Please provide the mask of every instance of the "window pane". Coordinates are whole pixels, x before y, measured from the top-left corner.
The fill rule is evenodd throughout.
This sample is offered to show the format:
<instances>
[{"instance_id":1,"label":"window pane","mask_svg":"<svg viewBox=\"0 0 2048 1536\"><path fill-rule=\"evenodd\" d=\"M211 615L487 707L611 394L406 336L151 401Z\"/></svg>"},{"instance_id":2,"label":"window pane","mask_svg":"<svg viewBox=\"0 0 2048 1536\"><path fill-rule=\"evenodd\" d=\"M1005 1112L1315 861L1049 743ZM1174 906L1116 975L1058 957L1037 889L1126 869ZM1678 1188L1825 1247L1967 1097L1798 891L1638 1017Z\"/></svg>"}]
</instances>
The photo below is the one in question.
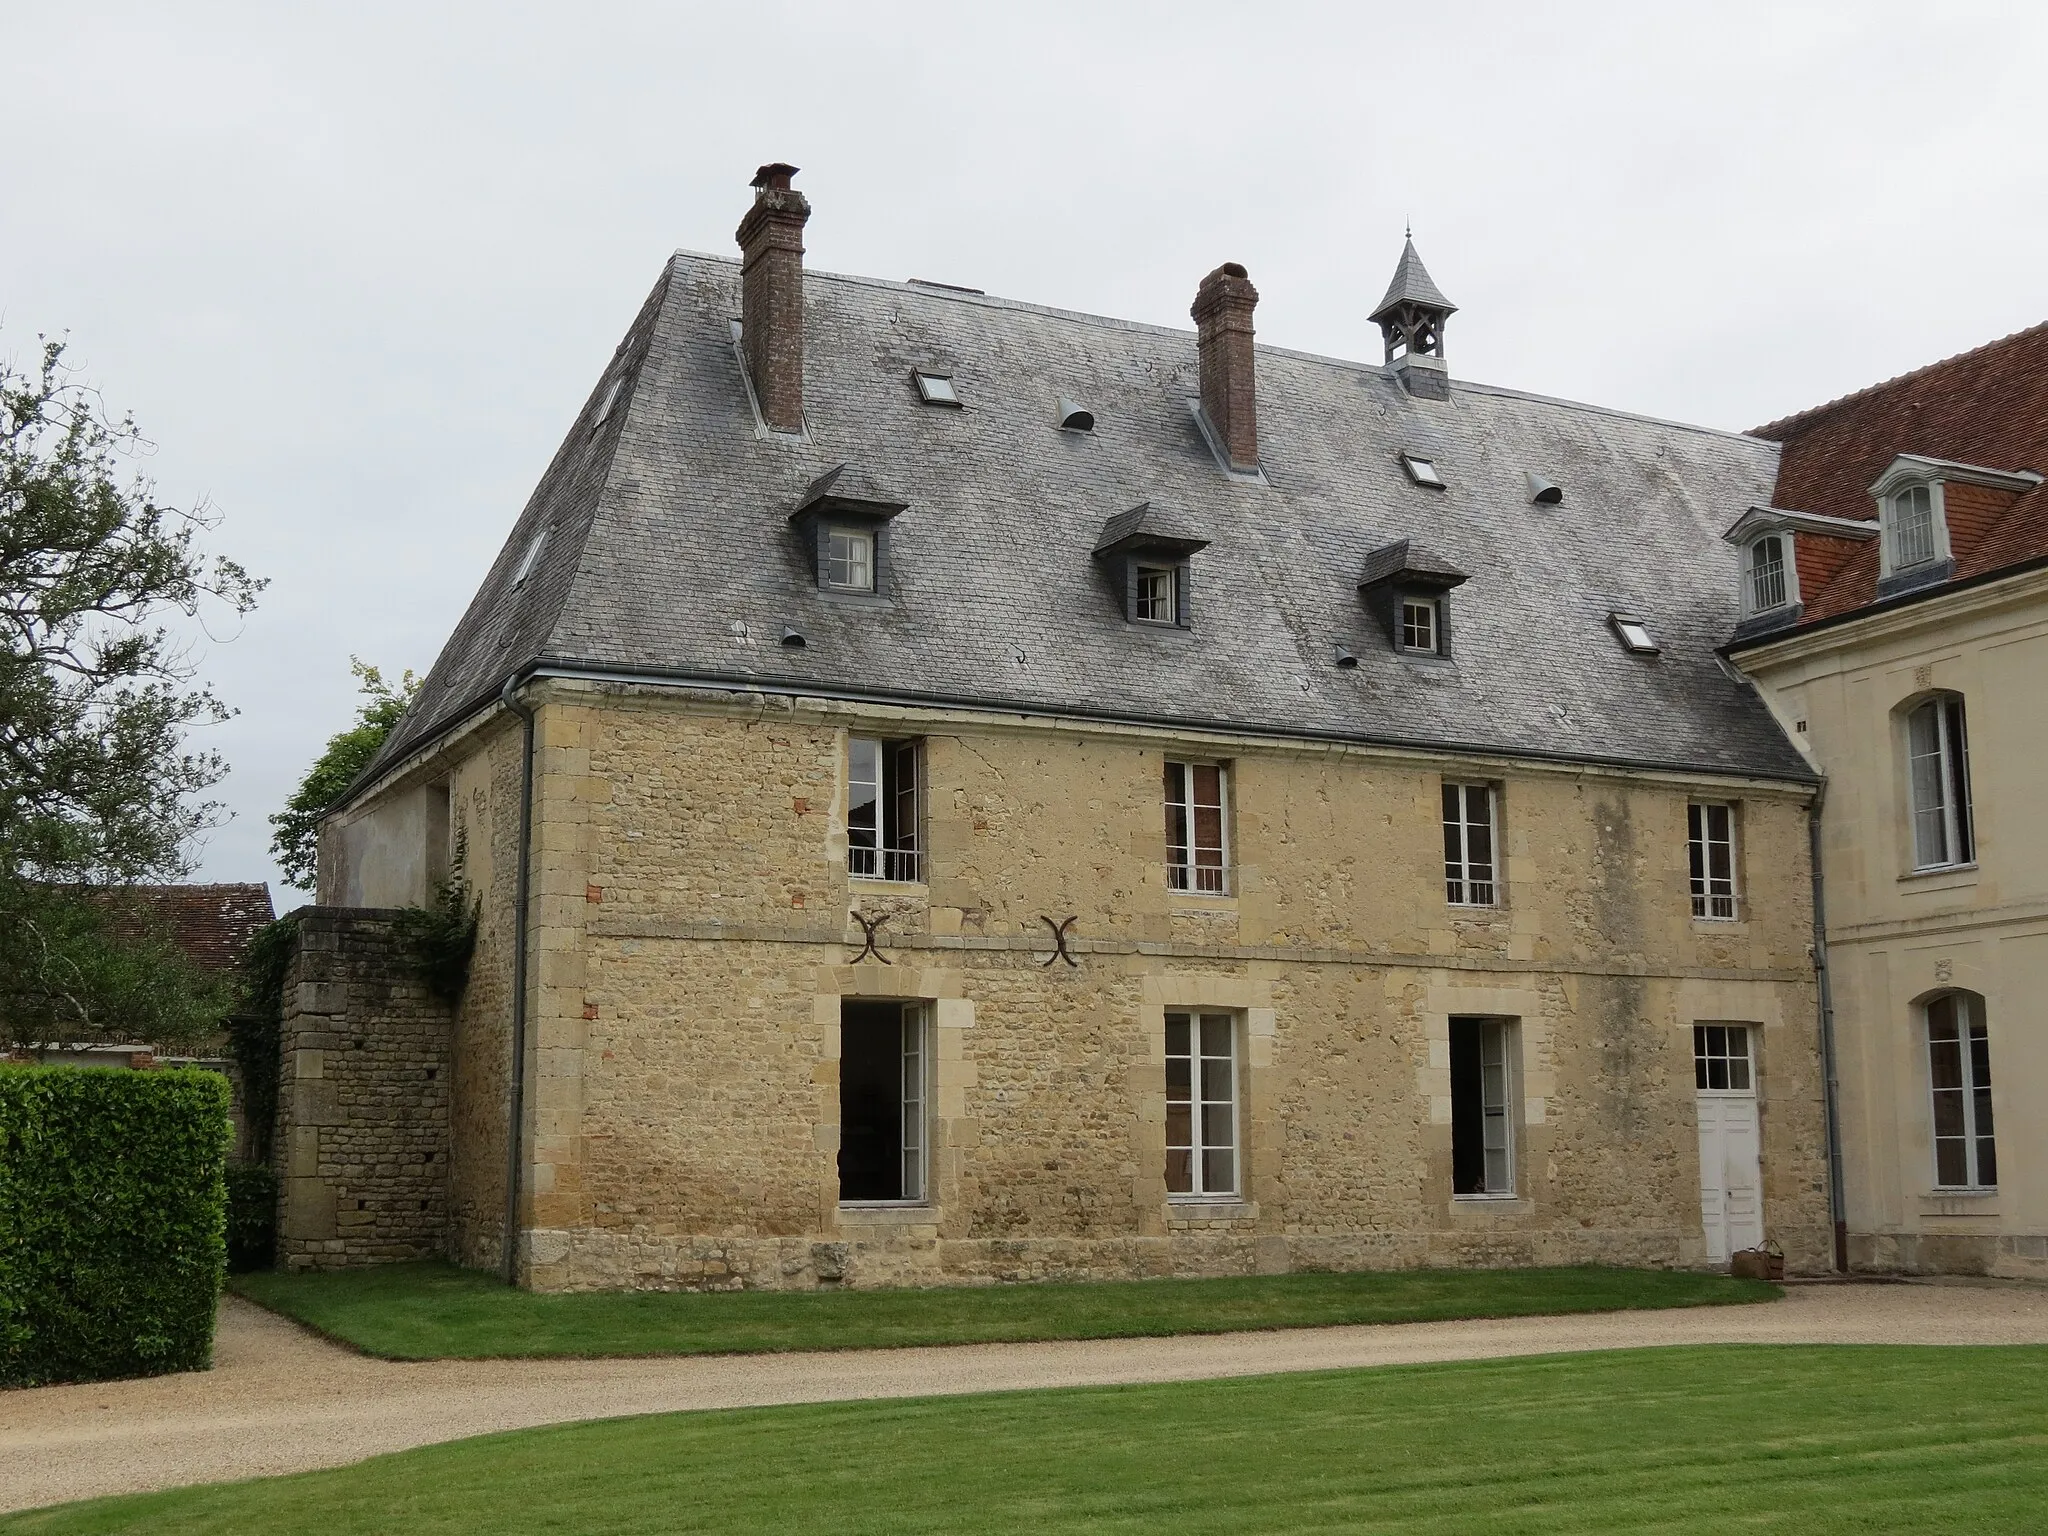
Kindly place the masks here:
<instances>
[{"instance_id":1,"label":"window pane","mask_svg":"<svg viewBox=\"0 0 2048 1536\"><path fill-rule=\"evenodd\" d=\"M1227 1015L1211 1015L1201 1017L1202 1049L1204 1055L1227 1057L1231 1054L1233 1020Z\"/></svg>"},{"instance_id":2,"label":"window pane","mask_svg":"<svg viewBox=\"0 0 2048 1536\"><path fill-rule=\"evenodd\" d=\"M1943 707L1946 732L1947 801L1952 808L1956 845L1954 856L1957 862L1970 862L1974 857L1974 841L1972 801L1969 782L1968 749L1962 700L1950 698Z\"/></svg>"},{"instance_id":3,"label":"window pane","mask_svg":"<svg viewBox=\"0 0 2048 1536\"><path fill-rule=\"evenodd\" d=\"M1988 1187L1996 1185L1998 1181L1994 1140L1989 1135L1980 1137L1977 1143L1978 1168L1976 1182L1980 1185Z\"/></svg>"},{"instance_id":4,"label":"window pane","mask_svg":"<svg viewBox=\"0 0 2048 1536\"><path fill-rule=\"evenodd\" d=\"M1166 1016L1166 1049L1169 1057L1177 1056L1186 1057L1189 1053L1191 1023L1189 1015L1182 1013L1171 1013Z\"/></svg>"},{"instance_id":5,"label":"window pane","mask_svg":"<svg viewBox=\"0 0 2048 1536\"><path fill-rule=\"evenodd\" d=\"M1750 1076L1750 1065L1745 1055L1731 1058L1729 1065L1730 1088L1739 1091L1747 1091L1751 1087Z\"/></svg>"},{"instance_id":6,"label":"window pane","mask_svg":"<svg viewBox=\"0 0 2048 1536\"><path fill-rule=\"evenodd\" d=\"M1936 1088L1933 1094L1933 1114L1935 1133L1938 1138L1961 1138L1965 1131L1964 1109L1966 1099L1960 1089Z\"/></svg>"},{"instance_id":7,"label":"window pane","mask_svg":"<svg viewBox=\"0 0 2048 1536\"><path fill-rule=\"evenodd\" d=\"M1191 1097L1192 1077L1192 1063L1186 1055L1169 1055L1166 1062L1166 1082L1169 1099L1184 1101Z\"/></svg>"},{"instance_id":8,"label":"window pane","mask_svg":"<svg viewBox=\"0 0 2048 1536\"><path fill-rule=\"evenodd\" d=\"M1193 1192L1192 1179L1193 1158L1190 1151L1183 1147L1179 1149L1169 1149L1166 1160L1167 1174L1167 1186L1169 1193L1185 1194Z\"/></svg>"},{"instance_id":9,"label":"window pane","mask_svg":"<svg viewBox=\"0 0 2048 1536\"><path fill-rule=\"evenodd\" d=\"M1211 1102L1227 1102L1231 1096L1231 1061L1206 1056L1201 1063L1201 1089L1203 1100Z\"/></svg>"},{"instance_id":10,"label":"window pane","mask_svg":"<svg viewBox=\"0 0 2048 1536\"><path fill-rule=\"evenodd\" d=\"M1202 1145L1206 1148L1229 1148L1234 1140L1232 1124L1232 1107L1227 1103L1204 1104L1201 1111Z\"/></svg>"},{"instance_id":11,"label":"window pane","mask_svg":"<svg viewBox=\"0 0 2048 1536\"><path fill-rule=\"evenodd\" d=\"M870 877L879 873L878 860L880 837L878 807L881 785L881 744L873 740L852 737L849 744L848 854L849 872Z\"/></svg>"},{"instance_id":12,"label":"window pane","mask_svg":"<svg viewBox=\"0 0 2048 1536\"><path fill-rule=\"evenodd\" d=\"M1950 1140L1937 1140L1937 1181L1940 1186L1957 1187L1965 1186L1969 1183L1966 1164L1965 1145L1960 1139Z\"/></svg>"},{"instance_id":13,"label":"window pane","mask_svg":"<svg viewBox=\"0 0 2048 1536\"><path fill-rule=\"evenodd\" d=\"M1192 1107L1186 1103L1174 1103L1170 1101L1167 1109L1166 1138L1169 1147L1183 1147L1192 1145Z\"/></svg>"},{"instance_id":14,"label":"window pane","mask_svg":"<svg viewBox=\"0 0 2048 1536\"><path fill-rule=\"evenodd\" d=\"M1712 1056L1707 1059L1708 1079L1707 1085L1710 1089L1725 1090L1729 1087L1726 1058L1721 1056Z\"/></svg>"},{"instance_id":15,"label":"window pane","mask_svg":"<svg viewBox=\"0 0 2048 1536\"><path fill-rule=\"evenodd\" d=\"M1209 1194L1228 1194L1235 1190L1235 1150L1227 1147L1207 1149L1202 1153L1203 1171L1203 1192Z\"/></svg>"}]
</instances>

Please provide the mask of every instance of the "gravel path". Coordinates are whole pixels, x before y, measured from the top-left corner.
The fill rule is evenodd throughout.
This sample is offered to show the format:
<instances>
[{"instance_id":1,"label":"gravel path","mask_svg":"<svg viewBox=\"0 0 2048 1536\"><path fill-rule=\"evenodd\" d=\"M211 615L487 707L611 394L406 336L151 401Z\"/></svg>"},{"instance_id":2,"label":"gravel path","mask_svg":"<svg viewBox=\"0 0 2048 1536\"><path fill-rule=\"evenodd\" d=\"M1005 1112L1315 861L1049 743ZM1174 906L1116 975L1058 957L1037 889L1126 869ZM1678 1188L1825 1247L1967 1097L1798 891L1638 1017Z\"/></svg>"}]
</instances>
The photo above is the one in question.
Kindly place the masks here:
<instances>
[{"instance_id":1,"label":"gravel path","mask_svg":"<svg viewBox=\"0 0 2048 1536\"><path fill-rule=\"evenodd\" d=\"M1582 1316L1343 1327L1178 1338L958 1346L857 1352L592 1361L382 1363L348 1352L236 1297L224 1298L214 1371L205 1373L0 1393L0 1511L71 1499L328 1467L412 1446L549 1423L678 1410L1200 1378L1648 1346L1714 1343L2048 1344L2048 1287L1954 1284L1795 1286L1783 1301L1768 1304Z\"/></svg>"}]
</instances>

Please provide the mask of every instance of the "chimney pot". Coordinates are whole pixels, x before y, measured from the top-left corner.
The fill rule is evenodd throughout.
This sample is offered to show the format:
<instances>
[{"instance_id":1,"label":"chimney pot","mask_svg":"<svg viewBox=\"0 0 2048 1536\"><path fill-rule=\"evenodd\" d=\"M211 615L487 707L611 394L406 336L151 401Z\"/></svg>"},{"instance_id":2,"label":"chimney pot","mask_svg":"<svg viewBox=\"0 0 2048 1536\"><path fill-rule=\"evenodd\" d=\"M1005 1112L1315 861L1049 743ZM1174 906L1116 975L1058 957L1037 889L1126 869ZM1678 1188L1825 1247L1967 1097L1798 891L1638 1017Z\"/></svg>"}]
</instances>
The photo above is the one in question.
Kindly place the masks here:
<instances>
[{"instance_id":1,"label":"chimney pot","mask_svg":"<svg viewBox=\"0 0 2048 1536\"><path fill-rule=\"evenodd\" d=\"M1259 296L1243 264L1225 262L1203 279L1190 312L1197 324L1201 405L1233 469L1254 470L1259 464L1253 314Z\"/></svg>"},{"instance_id":2,"label":"chimney pot","mask_svg":"<svg viewBox=\"0 0 2048 1536\"><path fill-rule=\"evenodd\" d=\"M742 290L742 348L761 417L772 431L799 434L803 429L803 230L811 211L806 198L790 186L796 167L777 161L760 167L754 178L755 200L735 232L743 253Z\"/></svg>"}]
</instances>

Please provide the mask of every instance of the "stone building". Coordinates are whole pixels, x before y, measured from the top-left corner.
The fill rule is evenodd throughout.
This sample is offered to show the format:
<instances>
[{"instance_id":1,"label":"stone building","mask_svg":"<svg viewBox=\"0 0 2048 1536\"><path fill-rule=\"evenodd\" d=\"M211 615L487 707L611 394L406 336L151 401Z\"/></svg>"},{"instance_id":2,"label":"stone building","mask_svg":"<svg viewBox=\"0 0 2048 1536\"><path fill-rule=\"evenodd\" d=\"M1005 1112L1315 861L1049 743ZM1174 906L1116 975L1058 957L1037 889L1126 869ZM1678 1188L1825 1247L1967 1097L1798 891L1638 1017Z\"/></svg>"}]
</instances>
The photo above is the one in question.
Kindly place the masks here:
<instances>
[{"instance_id":1,"label":"stone building","mask_svg":"<svg viewBox=\"0 0 2048 1536\"><path fill-rule=\"evenodd\" d=\"M413 1158L435 1190L386 1191L318 1125L288 1137L285 1218L295 1264L351 1263L394 1250L347 1235L395 1200L446 1218L413 1240L536 1287L853 1285L1439 1264L1709 1264L1769 1236L1804 1270L1830 1262L1808 829L1818 775L1716 650L1737 623L1737 553L1717 536L1746 507L1771 503L1777 445L1454 379L1443 346L1452 307L1409 246L1378 309L1387 355L1367 364L1255 345L1252 280L1225 263L1195 289L1192 333L1034 307L963 288L804 271L805 196L768 165L739 231L741 261L683 253L669 261L389 746L324 829L320 898L338 910L407 905L454 871L481 900L480 941L462 1003L437 1031L401 1008L413 1056L370 1072L385 984L300 991L321 1010L291 1095L371 1104L376 1082L446 1081L445 1108L387 1119L389 1166Z\"/></svg>"},{"instance_id":2,"label":"stone building","mask_svg":"<svg viewBox=\"0 0 2048 1536\"><path fill-rule=\"evenodd\" d=\"M2035 1085L2048 1089L2048 819L2042 815L2048 724L2041 707L2048 649L2048 324L1756 430L1784 447L1774 503L1745 513L1727 535L1742 554L1743 621L1731 652L1826 779L1822 855L1830 996L1838 1047L1847 1256L1852 1268L2048 1276L2048 1124L2030 1110Z\"/></svg>"}]
</instances>

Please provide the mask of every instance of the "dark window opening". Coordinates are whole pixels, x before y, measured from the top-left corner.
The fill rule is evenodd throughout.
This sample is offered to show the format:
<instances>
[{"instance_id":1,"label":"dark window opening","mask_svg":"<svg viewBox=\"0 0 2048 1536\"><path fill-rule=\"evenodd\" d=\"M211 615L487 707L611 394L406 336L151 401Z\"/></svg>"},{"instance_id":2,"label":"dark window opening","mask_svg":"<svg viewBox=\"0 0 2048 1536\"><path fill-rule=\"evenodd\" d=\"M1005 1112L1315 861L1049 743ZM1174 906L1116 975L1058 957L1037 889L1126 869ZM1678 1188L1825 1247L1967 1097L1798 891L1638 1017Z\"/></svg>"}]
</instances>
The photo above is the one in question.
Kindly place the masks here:
<instances>
[{"instance_id":1,"label":"dark window opening","mask_svg":"<svg viewBox=\"0 0 2048 1536\"><path fill-rule=\"evenodd\" d=\"M925 1080L924 1011L918 1004L847 1001L841 1007L839 1199L843 1202L917 1201L924 1198Z\"/></svg>"},{"instance_id":2,"label":"dark window opening","mask_svg":"<svg viewBox=\"0 0 2048 1536\"><path fill-rule=\"evenodd\" d=\"M1512 1195L1514 1191L1510 1129L1510 1023L1500 1020L1453 1018L1449 1022L1452 1108L1453 1188L1454 1195Z\"/></svg>"},{"instance_id":3,"label":"dark window opening","mask_svg":"<svg viewBox=\"0 0 2048 1536\"><path fill-rule=\"evenodd\" d=\"M919 834L920 744L915 741L883 741L855 736L849 742L848 871L856 877L914 883L922 878Z\"/></svg>"}]
</instances>

